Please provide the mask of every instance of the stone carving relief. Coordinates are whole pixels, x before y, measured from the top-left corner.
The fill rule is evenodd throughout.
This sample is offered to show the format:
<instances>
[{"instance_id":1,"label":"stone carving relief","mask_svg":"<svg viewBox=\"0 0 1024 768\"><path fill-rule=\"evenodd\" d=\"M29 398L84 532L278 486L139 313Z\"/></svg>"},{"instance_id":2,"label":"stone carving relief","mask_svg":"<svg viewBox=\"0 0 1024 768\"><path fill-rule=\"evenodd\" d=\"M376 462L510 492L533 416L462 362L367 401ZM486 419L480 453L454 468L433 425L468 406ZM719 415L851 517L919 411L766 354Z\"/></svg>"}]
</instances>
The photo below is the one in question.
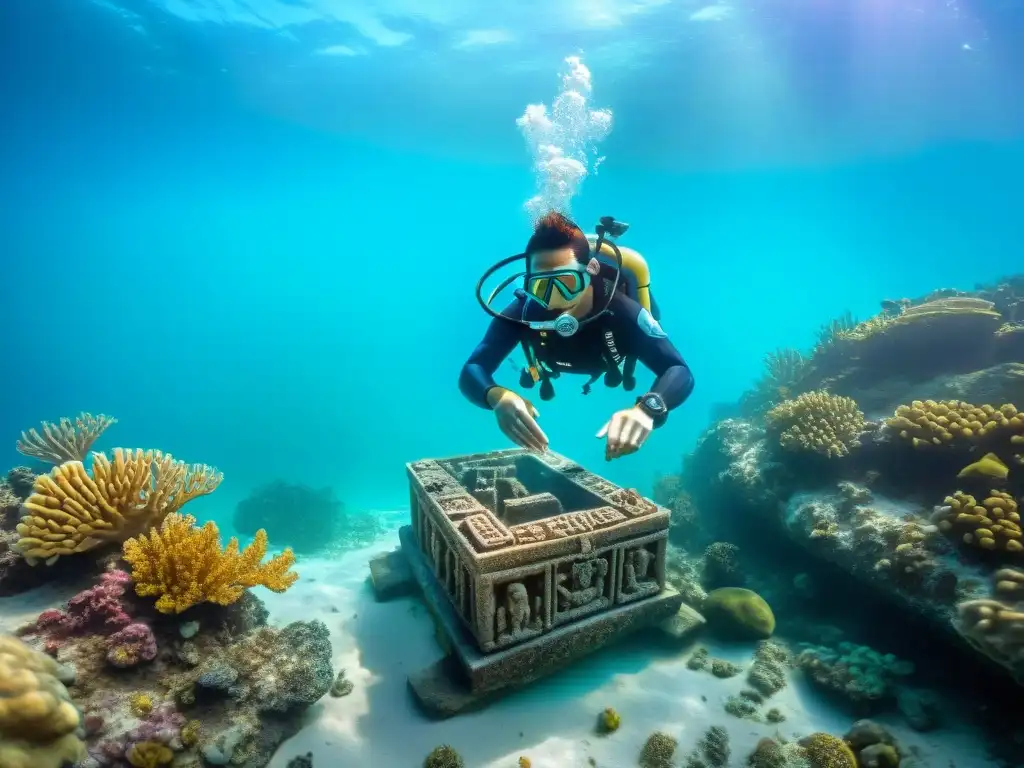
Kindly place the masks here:
<instances>
[{"instance_id":1,"label":"stone carving relief","mask_svg":"<svg viewBox=\"0 0 1024 768\"><path fill-rule=\"evenodd\" d=\"M660 587L653 566L657 554L644 546L624 550L622 576L621 595L627 598L640 597L660 591Z\"/></svg>"},{"instance_id":2,"label":"stone carving relief","mask_svg":"<svg viewBox=\"0 0 1024 768\"><path fill-rule=\"evenodd\" d=\"M466 518L462 523L466 536L477 551L488 551L500 548L515 543L512 535L498 520L488 513L480 513Z\"/></svg>"},{"instance_id":3,"label":"stone carving relief","mask_svg":"<svg viewBox=\"0 0 1024 768\"><path fill-rule=\"evenodd\" d=\"M519 641L540 633L543 627L542 610L542 597L538 595L531 597L526 585L522 582L511 582L504 587L505 596L503 603L497 607L495 618L495 632L499 644Z\"/></svg>"},{"instance_id":4,"label":"stone carving relief","mask_svg":"<svg viewBox=\"0 0 1024 768\"><path fill-rule=\"evenodd\" d=\"M611 495L610 500L614 505L622 510L631 517L638 517L655 512L657 508L655 504L642 497L635 489L618 489Z\"/></svg>"},{"instance_id":5,"label":"stone carving relief","mask_svg":"<svg viewBox=\"0 0 1024 768\"><path fill-rule=\"evenodd\" d=\"M509 529L517 544L525 544L557 539L590 532L615 525L628 519L622 512L610 507L602 507L597 509L571 513L535 523L516 525Z\"/></svg>"},{"instance_id":6,"label":"stone carving relief","mask_svg":"<svg viewBox=\"0 0 1024 768\"><path fill-rule=\"evenodd\" d=\"M609 569L609 561L602 557L574 563L570 566L569 572L558 572L556 579L556 590L558 598L558 609L563 612L586 605L604 595L606 580Z\"/></svg>"}]
</instances>

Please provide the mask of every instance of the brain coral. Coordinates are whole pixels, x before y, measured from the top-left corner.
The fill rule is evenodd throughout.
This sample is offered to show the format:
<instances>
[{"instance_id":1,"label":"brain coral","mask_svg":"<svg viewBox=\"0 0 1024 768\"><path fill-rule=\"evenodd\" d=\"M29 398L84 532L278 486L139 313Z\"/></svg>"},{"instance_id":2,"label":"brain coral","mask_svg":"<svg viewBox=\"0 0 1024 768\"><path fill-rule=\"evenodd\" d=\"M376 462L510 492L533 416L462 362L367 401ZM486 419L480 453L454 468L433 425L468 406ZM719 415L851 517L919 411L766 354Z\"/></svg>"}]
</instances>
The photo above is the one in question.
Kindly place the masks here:
<instances>
[{"instance_id":1,"label":"brain coral","mask_svg":"<svg viewBox=\"0 0 1024 768\"><path fill-rule=\"evenodd\" d=\"M80 721L79 713L71 702L62 680L68 679L67 671L53 659L33 650L16 638L0 634L0 765L4 768L58 768L66 763L84 759L84 746L75 733Z\"/></svg>"},{"instance_id":2,"label":"brain coral","mask_svg":"<svg viewBox=\"0 0 1024 768\"><path fill-rule=\"evenodd\" d=\"M864 415L851 398L833 395L821 390L803 394L794 399L785 401L768 412L766 418L769 427L781 432L779 442L784 449L812 451L831 458L848 455L851 449L860 445L859 437L865 426Z\"/></svg>"}]
</instances>

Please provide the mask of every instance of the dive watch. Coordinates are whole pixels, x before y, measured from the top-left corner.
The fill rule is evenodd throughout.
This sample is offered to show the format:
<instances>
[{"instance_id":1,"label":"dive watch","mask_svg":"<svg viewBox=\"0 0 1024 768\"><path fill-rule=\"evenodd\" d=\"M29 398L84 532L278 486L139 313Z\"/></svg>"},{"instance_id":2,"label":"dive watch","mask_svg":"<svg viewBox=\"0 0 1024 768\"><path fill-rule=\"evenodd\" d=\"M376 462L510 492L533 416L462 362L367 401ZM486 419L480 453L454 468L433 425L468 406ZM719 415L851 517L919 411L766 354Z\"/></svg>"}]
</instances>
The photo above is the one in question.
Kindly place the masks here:
<instances>
[{"instance_id":1,"label":"dive watch","mask_svg":"<svg viewBox=\"0 0 1024 768\"><path fill-rule=\"evenodd\" d=\"M667 419L668 414L668 410L661 395L655 392L648 392L637 399L636 406L651 418L655 428L662 426Z\"/></svg>"}]
</instances>

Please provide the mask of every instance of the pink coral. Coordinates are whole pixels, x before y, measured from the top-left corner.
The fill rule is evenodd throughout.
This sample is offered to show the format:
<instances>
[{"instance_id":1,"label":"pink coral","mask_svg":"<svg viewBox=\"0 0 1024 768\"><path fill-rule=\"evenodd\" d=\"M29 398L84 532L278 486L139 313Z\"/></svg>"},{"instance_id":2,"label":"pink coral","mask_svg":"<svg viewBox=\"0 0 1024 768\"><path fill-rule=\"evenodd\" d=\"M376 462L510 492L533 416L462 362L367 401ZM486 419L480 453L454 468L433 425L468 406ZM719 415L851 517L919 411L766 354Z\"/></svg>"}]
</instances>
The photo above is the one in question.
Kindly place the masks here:
<instances>
[{"instance_id":1,"label":"pink coral","mask_svg":"<svg viewBox=\"0 0 1024 768\"><path fill-rule=\"evenodd\" d=\"M156 640L152 630L148 625L136 622L129 625L109 637L107 641L107 659L112 665L123 668L134 666L144 661L151 661L155 658L157 650Z\"/></svg>"},{"instance_id":2,"label":"pink coral","mask_svg":"<svg viewBox=\"0 0 1024 768\"><path fill-rule=\"evenodd\" d=\"M21 630L23 635L41 635L45 637L47 649L51 652L55 651L60 641L72 636L91 634L106 634L123 628L131 623L131 619L122 601L123 596L131 578L127 571L113 570L101 574L100 583L77 594L69 600L66 610L50 609L42 612L34 622Z\"/></svg>"}]
</instances>

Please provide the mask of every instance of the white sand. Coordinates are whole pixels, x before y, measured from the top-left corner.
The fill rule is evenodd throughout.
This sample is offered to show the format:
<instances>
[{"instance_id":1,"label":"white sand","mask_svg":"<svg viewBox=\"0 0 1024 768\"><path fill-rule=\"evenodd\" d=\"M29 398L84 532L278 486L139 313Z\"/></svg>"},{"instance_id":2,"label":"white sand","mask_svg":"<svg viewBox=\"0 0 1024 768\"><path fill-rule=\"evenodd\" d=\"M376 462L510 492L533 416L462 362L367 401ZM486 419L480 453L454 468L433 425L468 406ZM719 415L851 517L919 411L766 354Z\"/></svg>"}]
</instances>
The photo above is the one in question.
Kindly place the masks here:
<instances>
[{"instance_id":1,"label":"white sand","mask_svg":"<svg viewBox=\"0 0 1024 768\"><path fill-rule=\"evenodd\" d=\"M430 617L417 599L408 598L377 604L366 581L370 556L397 546L397 533L390 533L375 546L331 562L316 560L299 563L302 578L286 595L264 595L274 624L319 617L331 628L336 668L344 668L356 689L341 699L326 697L309 712L309 725L281 747L270 768L284 768L292 757L312 751L318 768L366 765L384 768L418 768L433 747L447 742L463 755L468 768L516 768L518 756L528 756L534 768L587 768L590 757L602 768L636 767L640 748L653 730L661 730L679 739L678 764L711 725L721 725L729 731L733 757L729 765L743 765L759 738L777 734L795 738L820 730L842 735L854 719L831 708L811 689L798 680L769 701L788 717L779 727L727 716L722 707L726 699L744 688L745 673L727 681L685 667L687 653L653 649L633 640L608 648L556 675L497 701L485 710L432 722L418 712L406 685L406 673L426 667L441 656ZM971 735L945 727L930 734L919 734L901 725L898 718L880 718L906 747L920 747L919 757L929 766L968 765L974 768L995 767L978 752ZM593 734L597 714L609 705L621 713L622 727L609 737ZM713 655L749 666L752 646L718 646L701 640Z\"/></svg>"},{"instance_id":2,"label":"white sand","mask_svg":"<svg viewBox=\"0 0 1024 768\"><path fill-rule=\"evenodd\" d=\"M284 595L257 590L270 610L272 624L283 625L296 620L322 619L331 630L336 670L343 667L356 688L347 698L326 697L308 711L307 726L280 748L270 767L284 768L292 757L312 751L316 768L368 766L375 768L418 768L433 747L448 742L463 755L467 768L516 768L518 756L528 756L534 768L588 768L590 757L602 768L636 767L639 751L652 730L661 730L679 739L678 764L711 724L729 730L733 765L745 765L747 755L762 736L798 737L820 730L842 735L853 719L832 709L811 689L797 681L769 701L788 717L779 727L732 718L723 711L724 700L744 688L745 674L726 681L685 668L687 652L652 648L635 639L604 650L547 679L497 701L485 710L440 721L427 720L415 707L406 683L406 674L429 665L440 657L432 622L419 600L411 597L377 604L366 581L370 557L398 545L395 529L373 546L333 560L303 559L296 566L303 578ZM898 718L883 719L904 746L918 746L926 766L995 767L979 753L970 736L950 725L930 734L918 734L901 725ZM45 588L12 598L0 598L0 630L8 631L33 618L41 610L65 601L74 591ZM621 729L607 737L593 734L598 712L612 706L621 714ZM712 655L748 665L752 646L723 647L701 639Z\"/></svg>"}]
</instances>

